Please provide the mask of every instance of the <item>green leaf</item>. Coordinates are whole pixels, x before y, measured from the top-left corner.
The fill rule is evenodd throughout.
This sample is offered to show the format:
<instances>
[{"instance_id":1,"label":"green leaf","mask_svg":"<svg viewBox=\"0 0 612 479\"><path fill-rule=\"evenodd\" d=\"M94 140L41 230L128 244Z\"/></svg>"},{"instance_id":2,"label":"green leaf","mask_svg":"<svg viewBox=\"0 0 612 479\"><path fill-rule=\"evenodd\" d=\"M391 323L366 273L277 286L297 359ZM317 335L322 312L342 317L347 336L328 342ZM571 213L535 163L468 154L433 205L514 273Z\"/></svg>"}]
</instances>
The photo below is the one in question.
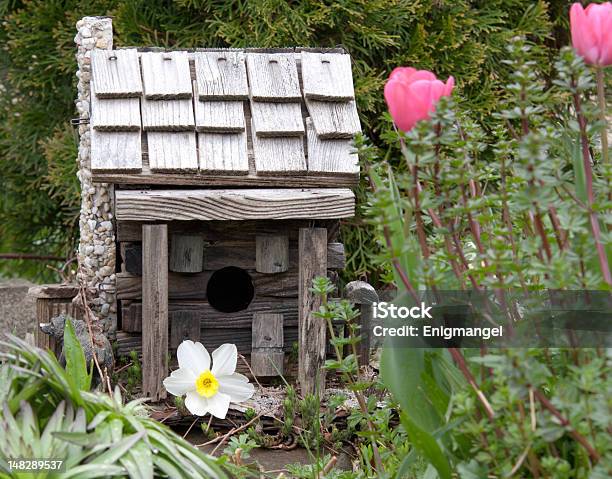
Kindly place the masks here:
<instances>
[{"instance_id":1,"label":"green leaf","mask_svg":"<svg viewBox=\"0 0 612 479\"><path fill-rule=\"evenodd\" d=\"M85 355L81 346L76 336L71 320L67 318L65 323L64 336L64 352L66 360L66 370L70 379L71 379L78 390L88 391L91 385L86 363Z\"/></svg>"},{"instance_id":2,"label":"green leaf","mask_svg":"<svg viewBox=\"0 0 612 479\"><path fill-rule=\"evenodd\" d=\"M123 467L115 465L93 464L87 464L74 467L61 476L64 479L76 478L81 479L85 479L103 477L111 477L125 474L125 470Z\"/></svg>"},{"instance_id":3,"label":"green leaf","mask_svg":"<svg viewBox=\"0 0 612 479\"><path fill-rule=\"evenodd\" d=\"M429 462L437 470L438 474L441 479L451 479L452 473L450 465L448 460L434 436L425 431L419 427L411 420L408 414L402 412L400 418L406 430L410 440L414 446Z\"/></svg>"}]
</instances>

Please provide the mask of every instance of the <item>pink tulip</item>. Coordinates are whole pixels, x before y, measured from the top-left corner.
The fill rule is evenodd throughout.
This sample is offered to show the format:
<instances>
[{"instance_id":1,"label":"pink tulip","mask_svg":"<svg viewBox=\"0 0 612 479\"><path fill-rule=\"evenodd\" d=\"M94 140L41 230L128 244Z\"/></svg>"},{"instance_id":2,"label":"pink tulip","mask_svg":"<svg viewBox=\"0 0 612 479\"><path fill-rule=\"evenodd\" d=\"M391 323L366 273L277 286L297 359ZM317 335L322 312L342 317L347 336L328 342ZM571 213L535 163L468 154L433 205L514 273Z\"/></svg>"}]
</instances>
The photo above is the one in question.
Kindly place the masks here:
<instances>
[{"instance_id":1,"label":"pink tulip","mask_svg":"<svg viewBox=\"0 0 612 479\"><path fill-rule=\"evenodd\" d=\"M406 132L412 129L418 121L429 119L431 113L435 111L436 105L442 96L450 96L454 86L454 79L451 75L445 83L437 79L433 73L425 70L419 70L409 67L398 67L393 70L384 88L384 95L391 115L397 127L401 130Z\"/></svg>"},{"instance_id":2,"label":"pink tulip","mask_svg":"<svg viewBox=\"0 0 612 479\"><path fill-rule=\"evenodd\" d=\"M570 13L570 19L572 42L573 47L578 54L583 57L586 63L598 66L607 66L612 64L612 2L607 2L602 4L590 3L585 10L580 3L574 3L571 8Z\"/></svg>"}]
</instances>

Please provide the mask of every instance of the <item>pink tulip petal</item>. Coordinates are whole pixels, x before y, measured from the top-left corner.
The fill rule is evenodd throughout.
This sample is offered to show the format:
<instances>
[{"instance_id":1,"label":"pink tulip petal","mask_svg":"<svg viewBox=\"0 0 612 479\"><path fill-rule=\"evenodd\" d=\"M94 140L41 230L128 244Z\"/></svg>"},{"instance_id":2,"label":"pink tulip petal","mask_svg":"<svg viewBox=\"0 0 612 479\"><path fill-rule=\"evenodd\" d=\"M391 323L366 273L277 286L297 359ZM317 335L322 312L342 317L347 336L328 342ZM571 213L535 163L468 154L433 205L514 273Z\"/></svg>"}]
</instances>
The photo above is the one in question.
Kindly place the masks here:
<instances>
[{"instance_id":1,"label":"pink tulip petal","mask_svg":"<svg viewBox=\"0 0 612 479\"><path fill-rule=\"evenodd\" d=\"M586 20L586 16L582 5L578 3L574 3L570 10L570 24L571 30L572 46L579 55L583 56L584 48L584 41L583 33L585 29Z\"/></svg>"},{"instance_id":2,"label":"pink tulip petal","mask_svg":"<svg viewBox=\"0 0 612 479\"><path fill-rule=\"evenodd\" d=\"M435 75L435 74L426 70L418 70L411 74L408 79L408 83L412 83L416 81L426 80L427 81L433 81L437 79Z\"/></svg>"},{"instance_id":3,"label":"pink tulip petal","mask_svg":"<svg viewBox=\"0 0 612 479\"><path fill-rule=\"evenodd\" d=\"M446 82L445 86L445 90L444 94L447 96L451 96L453 90L455 85L454 77L450 75Z\"/></svg>"},{"instance_id":4,"label":"pink tulip petal","mask_svg":"<svg viewBox=\"0 0 612 479\"><path fill-rule=\"evenodd\" d=\"M408 82L408 78L417 71L415 68L409 67L397 67L390 73L389 80L393 79L405 82Z\"/></svg>"}]
</instances>

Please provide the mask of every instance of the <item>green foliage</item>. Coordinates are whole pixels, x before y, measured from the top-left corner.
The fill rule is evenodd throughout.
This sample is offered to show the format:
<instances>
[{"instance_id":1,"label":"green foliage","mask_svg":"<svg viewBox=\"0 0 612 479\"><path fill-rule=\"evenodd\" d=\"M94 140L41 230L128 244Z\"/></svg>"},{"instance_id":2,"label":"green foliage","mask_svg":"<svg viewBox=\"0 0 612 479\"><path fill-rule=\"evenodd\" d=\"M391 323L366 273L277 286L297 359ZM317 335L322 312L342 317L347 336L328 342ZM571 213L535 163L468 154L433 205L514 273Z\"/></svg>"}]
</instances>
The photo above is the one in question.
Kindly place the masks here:
<instances>
[{"instance_id":1,"label":"green foliage","mask_svg":"<svg viewBox=\"0 0 612 479\"><path fill-rule=\"evenodd\" d=\"M72 387L75 375L82 378L86 373L85 362L72 359L72 365L68 370L62 369L55 356L12 336L4 345L8 352L0 355L4 362L0 367L0 400L4 405L0 418L0 431L3 439L0 443L0 470L12 477L22 477L9 474L7 459L20 457L24 458L51 457L64 460L68 468L64 477L109 477L117 475L135 478L169 477L173 478L210 477L226 477L215 460L204 454L165 426L149 418L142 399L124 404L118 387L111 395L98 392L90 392ZM50 473L41 477L61 477ZM79 356L74 351L71 356Z\"/></svg>"},{"instance_id":2,"label":"green foliage","mask_svg":"<svg viewBox=\"0 0 612 479\"><path fill-rule=\"evenodd\" d=\"M70 317L65 322L63 348L66 359L66 365L67 377L70 382L74 395L80 390L88 391L90 389L93 370L93 363L92 361L90 373L88 375L85 355L76 335Z\"/></svg>"},{"instance_id":3,"label":"green foliage","mask_svg":"<svg viewBox=\"0 0 612 479\"><path fill-rule=\"evenodd\" d=\"M75 247L79 206L78 185L76 179L76 146L68 119L75 116L74 103L76 88L73 36L77 19L86 15L113 15L116 46L211 47L279 47L299 45L331 47L342 44L352 55L357 102L366 135L380 147L387 147L378 139L384 128L379 120L385 107L381 90L391 69L402 64L431 69L441 76L455 75L461 96L478 121L491 125L489 114L505 99L502 85L507 83L510 68L499 63L510 37L526 33L538 46L536 68L547 76L549 48L553 35L567 35L559 25L566 14L567 2L519 0L426 0L411 2L391 0L352 0L343 2L262 0L245 2L110 0L31 0L0 2L0 46L0 82L3 93L0 99L0 251L18 251L68 256ZM348 222L342 233L349 254L347 277L368 275L373 283L388 270L384 267L374 268L370 258L380 249L360 217ZM37 263L4 262L1 273L44 277L46 269ZM363 189L357 195L365 200Z\"/></svg>"}]
</instances>

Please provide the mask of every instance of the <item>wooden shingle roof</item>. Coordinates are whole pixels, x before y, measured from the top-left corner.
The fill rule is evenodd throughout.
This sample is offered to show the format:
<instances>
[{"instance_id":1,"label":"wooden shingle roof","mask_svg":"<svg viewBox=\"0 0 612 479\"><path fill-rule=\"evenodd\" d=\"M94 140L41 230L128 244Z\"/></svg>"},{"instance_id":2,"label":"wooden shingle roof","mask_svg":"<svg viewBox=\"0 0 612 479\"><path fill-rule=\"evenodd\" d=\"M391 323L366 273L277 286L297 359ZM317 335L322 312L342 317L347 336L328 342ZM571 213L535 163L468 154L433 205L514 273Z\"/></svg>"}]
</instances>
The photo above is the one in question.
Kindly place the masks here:
<instances>
[{"instance_id":1,"label":"wooden shingle roof","mask_svg":"<svg viewBox=\"0 0 612 479\"><path fill-rule=\"evenodd\" d=\"M250 50L142 51L135 49L92 50L91 115L91 165L94 181L125 184L248 186L254 187L277 186L349 186L358 182L359 166L351 139L361 130L354 97L350 57L341 50Z\"/></svg>"}]
</instances>

